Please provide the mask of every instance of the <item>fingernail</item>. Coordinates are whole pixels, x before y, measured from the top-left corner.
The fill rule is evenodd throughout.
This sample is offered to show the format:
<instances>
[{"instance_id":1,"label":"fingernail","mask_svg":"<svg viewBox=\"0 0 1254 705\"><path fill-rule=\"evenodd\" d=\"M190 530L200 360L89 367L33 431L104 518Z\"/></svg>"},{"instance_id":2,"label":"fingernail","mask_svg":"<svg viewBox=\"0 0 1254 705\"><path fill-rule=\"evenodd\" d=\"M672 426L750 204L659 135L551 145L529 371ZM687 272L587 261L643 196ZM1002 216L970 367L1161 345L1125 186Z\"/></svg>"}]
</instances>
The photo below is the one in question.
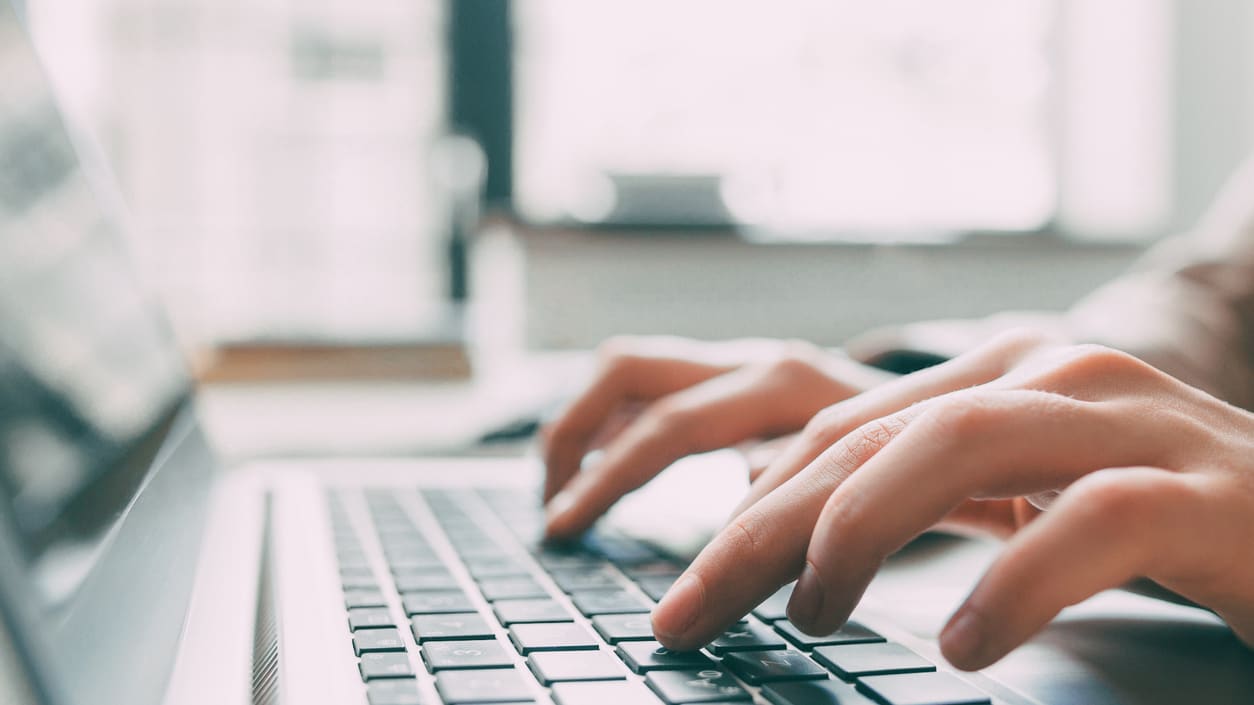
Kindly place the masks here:
<instances>
[{"instance_id":1,"label":"fingernail","mask_svg":"<svg viewBox=\"0 0 1254 705\"><path fill-rule=\"evenodd\" d=\"M795 625L803 630L814 625L821 611L823 599L823 586L816 572L807 561L794 589L787 608L787 613L790 620Z\"/></svg>"},{"instance_id":2,"label":"fingernail","mask_svg":"<svg viewBox=\"0 0 1254 705\"><path fill-rule=\"evenodd\" d=\"M656 635L663 637L679 638L694 624L702 609L703 591L698 579L690 575L685 575L670 588L653 612L652 622Z\"/></svg>"},{"instance_id":3,"label":"fingernail","mask_svg":"<svg viewBox=\"0 0 1254 705\"><path fill-rule=\"evenodd\" d=\"M940 636L941 649L952 664L960 668L973 664L983 648L984 640L982 625L978 616L969 610L961 609Z\"/></svg>"},{"instance_id":4,"label":"fingernail","mask_svg":"<svg viewBox=\"0 0 1254 705\"><path fill-rule=\"evenodd\" d=\"M555 528L560 529L560 525L565 514L574 506L575 498L570 491L560 491L546 505L545 512L546 536L553 536Z\"/></svg>"}]
</instances>

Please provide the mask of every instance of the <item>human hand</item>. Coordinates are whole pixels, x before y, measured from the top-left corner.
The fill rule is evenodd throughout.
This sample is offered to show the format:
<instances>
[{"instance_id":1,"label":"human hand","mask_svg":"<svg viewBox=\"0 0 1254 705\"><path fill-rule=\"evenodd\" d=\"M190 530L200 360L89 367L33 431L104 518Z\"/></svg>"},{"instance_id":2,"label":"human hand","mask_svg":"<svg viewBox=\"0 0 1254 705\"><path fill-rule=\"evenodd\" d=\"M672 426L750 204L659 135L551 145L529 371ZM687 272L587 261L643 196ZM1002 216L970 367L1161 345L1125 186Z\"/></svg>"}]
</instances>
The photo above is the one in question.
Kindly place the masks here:
<instances>
[{"instance_id":1,"label":"human hand","mask_svg":"<svg viewBox=\"0 0 1254 705\"><path fill-rule=\"evenodd\" d=\"M667 337L617 338L601 346L599 371L591 383L544 432L546 470L547 536L555 538L574 536L588 527L623 495L639 487L676 460L687 455L731 446L746 440L779 435L801 429L818 410L894 377L833 353L802 342L758 339L711 343ZM585 472L579 472L584 455L595 448L604 448L599 461Z\"/></svg>"},{"instance_id":2,"label":"human hand","mask_svg":"<svg viewBox=\"0 0 1254 705\"><path fill-rule=\"evenodd\" d=\"M1254 416L1200 392L1123 353L1093 346L1052 347L1031 335L1010 335L940 366L899 379L820 412L793 445L759 478L742 510L693 563L653 612L654 632L667 647L687 650L704 644L785 583L800 577L789 606L789 618L807 633L828 633L845 621L883 560L915 536L942 521L973 522L1014 535L945 628L940 641L943 654L958 668L977 669L993 663L1039 630L1064 607L1142 576L1217 612L1248 645L1254 640L1254 456ZM1062 490L1056 501L1039 517L1025 500L1039 493Z\"/></svg>"}]
</instances>

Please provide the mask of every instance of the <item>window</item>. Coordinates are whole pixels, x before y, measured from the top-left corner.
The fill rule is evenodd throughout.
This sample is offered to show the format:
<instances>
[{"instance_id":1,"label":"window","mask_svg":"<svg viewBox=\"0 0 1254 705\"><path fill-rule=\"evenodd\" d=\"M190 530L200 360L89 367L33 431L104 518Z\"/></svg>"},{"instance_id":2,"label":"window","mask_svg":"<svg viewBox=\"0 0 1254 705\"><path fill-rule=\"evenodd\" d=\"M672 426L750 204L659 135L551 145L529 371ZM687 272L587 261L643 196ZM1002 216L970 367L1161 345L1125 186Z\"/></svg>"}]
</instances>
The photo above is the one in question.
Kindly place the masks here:
<instances>
[{"instance_id":1,"label":"window","mask_svg":"<svg viewBox=\"0 0 1254 705\"><path fill-rule=\"evenodd\" d=\"M30 1L31 27L66 103L102 141L132 212L140 253L189 334L196 339L318 335L372 336L401 334L420 325L425 310L443 296L445 280L440 209L429 181L429 154L444 121L443 3L439 0L328 1L313 3L129 0Z\"/></svg>"},{"instance_id":2,"label":"window","mask_svg":"<svg viewBox=\"0 0 1254 705\"><path fill-rule=\"evenodd\" d=\"M874 4L849 0L798 0L770 3L717 0L590 3L579 0L528 0L514 4L518 84L515 199L524 215L536 219L708 221L733 220L776 230L884 238L886 233L987 230L1024 231L1038 229L1056 214L1058 195L1053 104L1055 69L1053 38L1058 3L1050 0L894 0Z\"/></svg>"}]
</instances>

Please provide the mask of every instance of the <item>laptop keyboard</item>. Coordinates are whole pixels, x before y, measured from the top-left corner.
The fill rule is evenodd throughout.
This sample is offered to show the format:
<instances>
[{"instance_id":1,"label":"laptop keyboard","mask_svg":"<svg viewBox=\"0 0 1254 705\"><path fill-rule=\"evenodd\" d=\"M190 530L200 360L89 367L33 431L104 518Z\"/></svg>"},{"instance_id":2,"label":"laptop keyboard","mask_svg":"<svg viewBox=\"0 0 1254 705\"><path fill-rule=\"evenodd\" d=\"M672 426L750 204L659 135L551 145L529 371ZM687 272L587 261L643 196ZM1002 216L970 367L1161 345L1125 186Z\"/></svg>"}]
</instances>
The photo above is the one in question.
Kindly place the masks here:
<instances>
[{"instance_id":1,"label":"laptop keyboard","mask_svg":"<svg viewBox=\"0 0 1254 705\"><path fill-rule=\"evenodd\" d=\"M557 705L686 705L698 703L768 703L775 705L976 705L995 702L977 687L854 621L824 637L807 636L786 620L788 585L699 652L670 652L653 640L648 613L683 570L685 565L627 537L595 532L575 546L542 546L534 543L543 522L533 495L505 490L478 490L367 490L365 497L370 526L351 517L348 494L328 493L328 503L351 645L370 705L470 705L551 701Z\"/></svg>"}]
</instances>

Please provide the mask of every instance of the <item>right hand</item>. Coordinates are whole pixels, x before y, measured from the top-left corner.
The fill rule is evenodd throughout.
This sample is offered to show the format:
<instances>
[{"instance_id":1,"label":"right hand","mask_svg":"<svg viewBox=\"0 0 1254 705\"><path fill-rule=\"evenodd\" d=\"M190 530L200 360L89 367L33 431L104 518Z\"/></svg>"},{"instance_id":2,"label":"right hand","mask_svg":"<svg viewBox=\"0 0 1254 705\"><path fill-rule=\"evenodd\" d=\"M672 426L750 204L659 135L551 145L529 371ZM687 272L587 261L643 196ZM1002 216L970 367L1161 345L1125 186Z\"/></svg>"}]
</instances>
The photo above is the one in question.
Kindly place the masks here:
<instances>
[{"instance_id":1,"label":"right hand","mask_svg":"<svg viewBox=\"0 0 1254 705\"><path fill-rule=\"evenodd\" d=\"M546 535L551 538L571 537L583 531L625 494L639 487L675 461L690 454L719 449L753 439L773 437L798 431L821 409L858 394L894 377L844 356L803 342L757 339L710 343L667 337L615 338L601 346L599 369L591 383L543 433L547 471L544 497L547 507ZM586 453L602 447L602 458L586 472L579 472Z\"/></svg>"}]
</instances>

